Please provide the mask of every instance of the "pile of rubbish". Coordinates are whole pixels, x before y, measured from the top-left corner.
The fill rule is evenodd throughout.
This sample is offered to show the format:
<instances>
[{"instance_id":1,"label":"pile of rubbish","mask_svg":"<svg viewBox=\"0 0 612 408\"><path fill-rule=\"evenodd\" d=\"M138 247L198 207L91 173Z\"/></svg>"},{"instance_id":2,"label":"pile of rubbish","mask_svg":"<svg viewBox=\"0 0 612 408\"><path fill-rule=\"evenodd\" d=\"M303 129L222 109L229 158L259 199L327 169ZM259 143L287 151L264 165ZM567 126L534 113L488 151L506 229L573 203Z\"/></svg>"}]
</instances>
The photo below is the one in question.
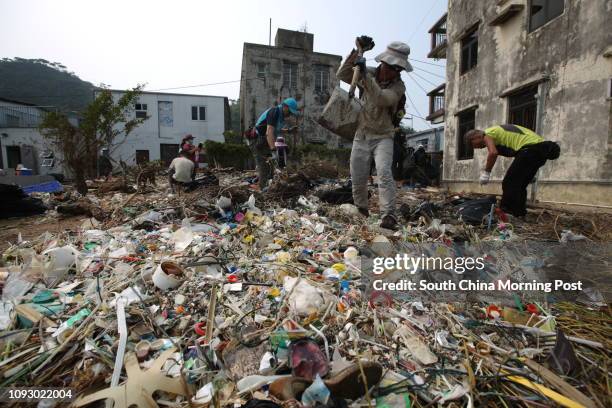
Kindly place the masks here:
<instances>
[{"instance_id":1,"label":"pile of rubbish","mask_svg":"<svg viewBox=\"0 0 612 408\"><path fill-rule=\"evenodd\" d=\"M375 217L363 218L345 197L348 184L341 182L312 188L303 175L281 179L284 188L271 186L269 195L252 192L244 175L219 174L219 186L173 195L165 185L145 195L110 192L108 197L80 197L97 203L104 217L84 219L79 229L13 243L2 253L2 300L0 314L0 387L61 387L75 390L73 406L80 407L111 398L115 407L245 406L250 408L375 406L396 407L466 406L471 407L611 407L609 378L612 323L609 306L595 289L585 302L533 302L516 292L513 302L439 302L412 297L400 299L364 288L360 257L370 251L373 242L451 243L484 240L504 241L518 239L517 229L493 216L489 199L470 206L466 197L448 196L435 189L401 193L403 230L394 232L379 229ZM318 199L337 189L339 198L332 205Z\"/></svg>"}]
</instances>

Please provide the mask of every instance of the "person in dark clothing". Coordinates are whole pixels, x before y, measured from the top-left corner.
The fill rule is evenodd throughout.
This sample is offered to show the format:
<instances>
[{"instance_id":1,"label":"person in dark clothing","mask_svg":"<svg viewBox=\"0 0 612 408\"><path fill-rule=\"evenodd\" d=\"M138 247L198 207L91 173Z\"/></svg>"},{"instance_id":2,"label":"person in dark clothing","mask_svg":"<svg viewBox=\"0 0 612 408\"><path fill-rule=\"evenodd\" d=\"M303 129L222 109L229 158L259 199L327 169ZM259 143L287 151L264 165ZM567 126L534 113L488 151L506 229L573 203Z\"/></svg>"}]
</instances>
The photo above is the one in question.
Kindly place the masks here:
<instances>
[{"instance_id":1,"label":"person in dark clothing","mask_svg":"<svg viewBox=\"0 0 612 408\"><path fill-rule=\"evenodd\" d=\"M258 172L259 182L259 186L262 190L267 187L268 183L272 176L272 168L268 162L268 158L271 154L274 159L278 159L278 154L275 144L276 138L283 132L285 133L289 131L285 126L285 119L292 115L297 116L299 113L297 102L294 98L286 98L282 103L267 110L260 115L255 125L256 137L249 145L253 153Z\"/></svg>"},{"instance_id":2,"label":"person in dark clothing","mask_svg":"<svg viewBox=\"0 0 612 408\"><path fill-rule=\"evenodd\" d=\"M466 137L474 148L487 148L488 154L485 168L480 174L480 184L487 184L490 178L491 171L496 161L498 155L514 158L502 182L503 195L500 206L503 211L518 217L526 216L527 186L535 177L539 168L543 166L547 160L556 160L560 154L560 148L557 143L545 140L534 132L526 128L516 125L507 124L488 128L484 131L475 129L467 132Z\"/></svg>"},{"instance_id":3,"label":"person in dark clothing","mask_svg":"<svg viewBox=\"0 0 612 408\"><path fill-rule=\"evenodd\" d=\"M407 167L410 183L412 185L418 184L422 186L426 186L430 184L430 180L428 174L428 161L427 154L423 145L418 145L417 149L413 151L410 160L410 165Z\"/></svg>"},{"instance_id":4,"label":"person in dark clothing","mask_svg":"<svg viewBox=\"0 0 612 408\"><path fill-rule=\"evenodd\" d=\"M98 159L99 163L99 176L107 178L112 174L113 166L110 158L110 154L108 148L104 148L101 150L101 154Z\"/></svg>"}]
</instances>

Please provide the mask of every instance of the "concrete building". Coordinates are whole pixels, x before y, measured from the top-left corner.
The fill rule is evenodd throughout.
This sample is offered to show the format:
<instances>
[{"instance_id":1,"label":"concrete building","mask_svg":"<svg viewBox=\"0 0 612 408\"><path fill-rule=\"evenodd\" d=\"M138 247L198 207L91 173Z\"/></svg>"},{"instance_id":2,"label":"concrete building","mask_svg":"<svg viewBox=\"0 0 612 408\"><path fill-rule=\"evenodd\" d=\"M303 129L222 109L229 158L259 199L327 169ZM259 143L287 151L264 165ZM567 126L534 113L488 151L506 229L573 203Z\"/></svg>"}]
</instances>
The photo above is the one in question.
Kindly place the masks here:
<instances>
[{"instance_id":1,"label":"concrete building","mask_svg":"<svg viewBox=\"0 0 612 408\"><path fill-rule=\"evenodd\" d=\"M500 182L512 159L499 158L492 175L493 182L482 188L477 183L479 172L484 167L486 151L482 148L475 152L463 137L467 130L506 123L513 123L531 128L548 140L557 141L561 147L561 157L555 161L550 161L541 169L536 188L532 190L538 200L578 203L594 205L610 205L612 201L612 66L612 1L562 0L449 0L448 12L430 31L432 38L431 58L447 58L446 86L436 90L434 95L442 93L443 105L430 110L430 116L442 113L445 120L446 133L444 151L444 181L453 190L501 193Z\"/></svg>"},{"instance_id":2,"label":"concrete building","mask_svg":"<svg viewBox=\"0 0 612 408\"><path fill-rule=\"evenodd\" d=\"M341 62L342 56L313 52L314 34L278 28L273 46L249 43L244 43L242 65L240 96L241 126L243 130L254 124L261 113L288 97L294 97L303 111L303 122L300 118L300 128L297 139L288 136L287 141L290 145L297 142L304 143L328 143L338 146L339 138L319 125L317 121L333 90L339 84L335 74Z\"/></svg>"},{"instance_id":3,"label":"concrete building","mask_svg":"<svg viewBox=\"0 0 612 408\"><path fill-rule=\"evenodd\" d=\"M19 164L31 170L33 174L63 173L63 169L57 153L52 150L39 131L38 127L47 112L56 108L50 107L42 107L8 99L0 98L0 167L8 174L14 174L14 171Z\"/></svg>"},{"instance_id":4,"label":"concrete building","mask_svg":"<svg viewBox=\"0 0 612 408\"><path fill-rule=\"evenodd\" d=\"M415 149L422 144L427 152L438 152L443 150L444 146L444 126L434 128L406 135L406 146L411 147Z\"/></svg>"},{"instance_id":5,"label":"concrete building","mask_svg":"<svg viewBox=\"0 0 612 408\"><path fill-rule=\"evenodd\" d=\"M180 142L185 135L190 134L194 136L196 144L211 140L219 142L224 142L223 132L230 128L230 118L228 97L154 92L143 92L139 95L133 114L137 117L149 117L131 133L126 141L110 151L112 157L116 160L120 159L130 165L148 161L161 160L168 164L178 154ZM120 90L112 90L113 96L118 98L125 92Z\"/></svg>"}]
</instances>

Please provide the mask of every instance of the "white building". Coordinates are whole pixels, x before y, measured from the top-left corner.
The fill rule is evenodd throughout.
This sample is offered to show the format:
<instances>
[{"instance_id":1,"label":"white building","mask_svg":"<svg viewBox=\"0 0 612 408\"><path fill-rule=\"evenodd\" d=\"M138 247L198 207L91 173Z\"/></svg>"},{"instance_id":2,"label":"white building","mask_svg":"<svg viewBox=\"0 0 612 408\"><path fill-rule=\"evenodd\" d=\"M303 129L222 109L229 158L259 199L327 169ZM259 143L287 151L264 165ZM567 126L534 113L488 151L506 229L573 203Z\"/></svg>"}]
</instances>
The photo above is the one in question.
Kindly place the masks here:
<instances>
[{"instance_id":1,"label":"white building","mask_svg":"<svg viewBox=\"0 0 612 408\"><path fill-rule=\"evenodd\" d=\"M122 160L129 165L161 159L168 164L178 154L180 142L185 135L190 134L194 136L194 144L203 143L207 140L224 142L223 132L230 127L230 117L228 97L217 96L148 92L142 92L139 96L134 108L134 114L138 117L149 117L143 124L134 129L125 142L111 150L111 156L116 160ZM113 96L118 98L125 92L120 90L112 90Z\"/></svg>"},{"instance_id":2,"label":"white building","mask_svg":"<svg viewBox=\"0 0 612 408\"><path fill-rule=\"evenodd\" d=\"M33 171L34 174L64 173L57 155L52 152L39 131L38 127L47 111L55 109L51 107L42 107L8 99L0 98L0 167L9 174L13 174L15 169L19 164Z\"/></svg>"}]
</instances>

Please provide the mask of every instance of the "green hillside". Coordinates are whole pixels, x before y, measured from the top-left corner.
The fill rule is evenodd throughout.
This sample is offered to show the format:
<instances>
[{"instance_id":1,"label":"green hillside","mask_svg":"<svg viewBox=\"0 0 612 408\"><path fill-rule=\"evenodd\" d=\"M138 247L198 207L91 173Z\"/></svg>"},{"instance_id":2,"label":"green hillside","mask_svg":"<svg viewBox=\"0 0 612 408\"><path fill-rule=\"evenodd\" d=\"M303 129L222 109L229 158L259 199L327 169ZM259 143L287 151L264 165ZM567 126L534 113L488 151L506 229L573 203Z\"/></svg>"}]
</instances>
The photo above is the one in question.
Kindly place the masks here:
<instances>
[{"instance_id":1,"label":"green hillside","mask_svg":"<svg viewBox=\"0 0 612 408\"><path fill-rule=\"evenodd\" d=\"M81 79L73 73L68 71L66 67L62 64L41 59L3 58L0 62L0 97L34 104L42 106L55 106L65 111L80 111L92 100L94 85Z\"/></svg>"}]
</instances>

